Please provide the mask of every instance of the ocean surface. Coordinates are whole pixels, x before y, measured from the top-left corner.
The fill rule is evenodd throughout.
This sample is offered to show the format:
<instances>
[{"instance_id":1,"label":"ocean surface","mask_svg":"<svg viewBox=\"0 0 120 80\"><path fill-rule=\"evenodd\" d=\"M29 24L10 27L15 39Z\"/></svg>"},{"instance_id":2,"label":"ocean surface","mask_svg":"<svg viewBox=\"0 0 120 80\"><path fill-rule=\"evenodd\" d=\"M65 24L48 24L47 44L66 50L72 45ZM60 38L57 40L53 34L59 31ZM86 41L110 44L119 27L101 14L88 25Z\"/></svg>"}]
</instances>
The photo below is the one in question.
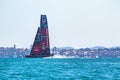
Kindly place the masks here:
<instances>
[{"instance_id":1,"label":"ocean surface","mask_svg":"<svg viewBox=\"0 0 120 80\"><path fill-rule=\"evenodd\" d=\"M1 58L0 61L0 80L120 80L120 58L116 59L88 59L70 58L66 58L54 59L50 58L48 59L34 58L25 59L27 58Z\"/></svg>"}]
</instances>

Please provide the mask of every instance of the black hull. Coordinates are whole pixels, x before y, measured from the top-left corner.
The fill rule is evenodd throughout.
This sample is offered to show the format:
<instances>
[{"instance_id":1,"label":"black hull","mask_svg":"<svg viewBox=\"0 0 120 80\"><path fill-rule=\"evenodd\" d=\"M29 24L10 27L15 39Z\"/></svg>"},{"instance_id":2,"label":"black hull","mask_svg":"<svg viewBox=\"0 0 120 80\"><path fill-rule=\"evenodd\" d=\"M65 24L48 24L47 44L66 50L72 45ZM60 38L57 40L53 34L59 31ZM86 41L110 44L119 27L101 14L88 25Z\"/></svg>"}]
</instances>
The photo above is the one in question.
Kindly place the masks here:
<instances>
[{"instance_id":1,"label":"black hull","mask_svg":"<svg viewBox=\"0 0 120 80\"><path fill-rule=\"evenodd\" d=\"M55 55L51 54L49 55L27 55L24 57L29 58L38 58L51 57Z\"/></svg>"}]
</instances>

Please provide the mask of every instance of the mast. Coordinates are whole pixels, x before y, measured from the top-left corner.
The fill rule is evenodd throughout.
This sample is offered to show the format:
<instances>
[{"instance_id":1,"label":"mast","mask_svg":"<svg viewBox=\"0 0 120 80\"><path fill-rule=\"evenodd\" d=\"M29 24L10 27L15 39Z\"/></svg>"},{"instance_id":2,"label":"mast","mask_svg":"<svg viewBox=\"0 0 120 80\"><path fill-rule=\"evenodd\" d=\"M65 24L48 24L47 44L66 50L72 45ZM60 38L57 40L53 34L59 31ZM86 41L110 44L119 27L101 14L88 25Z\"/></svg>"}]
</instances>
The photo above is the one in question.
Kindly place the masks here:
<instances>
[{"instance_id":1,"label":"mast","mask_svg":"<svg viewBox=\"0 0 120 80\"><path fill-rule=\"evenodd\" d=\"M41 15L41 20L40 24L41 22L40 27L40 29L41 33L40 31L41 36L40 34L41 38L41 48L40 46L41 50L41 54L45 56L49 56L50 54L50 50L49 37L48 27L47 16L45 15Z\"/></svg>"}]
</instances>

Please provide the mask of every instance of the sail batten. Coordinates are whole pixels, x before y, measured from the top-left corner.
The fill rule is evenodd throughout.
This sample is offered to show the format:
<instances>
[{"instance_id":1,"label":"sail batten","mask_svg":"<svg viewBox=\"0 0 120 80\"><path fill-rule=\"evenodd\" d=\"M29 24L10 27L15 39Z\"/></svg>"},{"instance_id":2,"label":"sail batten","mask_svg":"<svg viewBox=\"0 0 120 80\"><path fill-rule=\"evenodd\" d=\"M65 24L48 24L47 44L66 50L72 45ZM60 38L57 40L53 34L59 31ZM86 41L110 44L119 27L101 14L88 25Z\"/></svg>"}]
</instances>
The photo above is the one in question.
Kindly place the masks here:
<instances>
[{"instance_id":1,"label":"sail batten","mask_svg":"<svg viewBox=\"0 0 120 80\"><path fill-rule=\"evenodd\" d=\"M45 15L41 15L40 26L40 28L39 26L35 37L35 38L31 51L29 56L27 57L37 58L35 57L40 58L51 56L53 56L50 54L50 50L49 37L48 24L47 20L47 16Z\"/></svg>"}]
</instances>

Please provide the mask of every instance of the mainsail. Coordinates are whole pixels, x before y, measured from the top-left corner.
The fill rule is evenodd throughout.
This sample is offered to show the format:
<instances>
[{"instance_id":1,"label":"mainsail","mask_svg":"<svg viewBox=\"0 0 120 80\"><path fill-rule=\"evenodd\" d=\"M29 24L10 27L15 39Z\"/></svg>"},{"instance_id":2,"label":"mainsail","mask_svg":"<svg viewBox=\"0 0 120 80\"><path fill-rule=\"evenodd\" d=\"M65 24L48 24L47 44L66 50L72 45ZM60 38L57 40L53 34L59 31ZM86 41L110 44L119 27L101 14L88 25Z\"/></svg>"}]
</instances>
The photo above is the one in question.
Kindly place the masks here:
<instances>
[{"instance_id":1,"label":"mainsail","mask_svg":"<svg viewBox=\"0 0 120 80\"><path fill-rule=\"evenodd\" d=\"M37 34L36 34L34 42L31 50L30 55L26 55L25 57L30 58L28 57L35 58L39 58L52 56L54 55L50 54L50 49L49 38L48 25L47 20L47 16L45 15L41 15L40 26L39 28L38 26Z\"/></svg>"}]
</instances>

